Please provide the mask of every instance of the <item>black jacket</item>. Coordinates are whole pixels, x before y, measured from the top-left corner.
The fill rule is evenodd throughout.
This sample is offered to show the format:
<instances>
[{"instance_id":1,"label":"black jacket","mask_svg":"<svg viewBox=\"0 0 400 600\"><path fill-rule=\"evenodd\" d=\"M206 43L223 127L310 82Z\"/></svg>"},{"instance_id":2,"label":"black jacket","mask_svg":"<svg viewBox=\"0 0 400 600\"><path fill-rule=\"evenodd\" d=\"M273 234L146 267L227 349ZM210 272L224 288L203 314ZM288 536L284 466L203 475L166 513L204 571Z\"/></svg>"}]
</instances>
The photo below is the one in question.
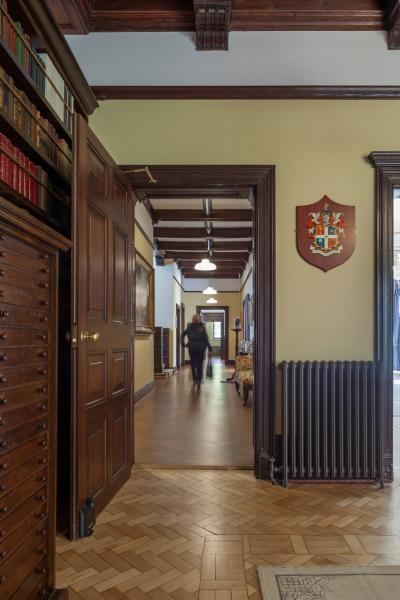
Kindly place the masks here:
<instances>
[{"instance_id":1,"label":"black jacket","mask_svg":"<svg viewBox=\"0 0 400 600\"><path fill-rule=\"evenodd\" d=\"M212 349L209 341L207 332L205 326L203 322L197 322L199 323L191 322L182 334L182 345L184 345L184 340L187 335L188 339L188 345L189 351L198 352L205 352L207 347L211 352Z\"/></svg>"}]
</instances>

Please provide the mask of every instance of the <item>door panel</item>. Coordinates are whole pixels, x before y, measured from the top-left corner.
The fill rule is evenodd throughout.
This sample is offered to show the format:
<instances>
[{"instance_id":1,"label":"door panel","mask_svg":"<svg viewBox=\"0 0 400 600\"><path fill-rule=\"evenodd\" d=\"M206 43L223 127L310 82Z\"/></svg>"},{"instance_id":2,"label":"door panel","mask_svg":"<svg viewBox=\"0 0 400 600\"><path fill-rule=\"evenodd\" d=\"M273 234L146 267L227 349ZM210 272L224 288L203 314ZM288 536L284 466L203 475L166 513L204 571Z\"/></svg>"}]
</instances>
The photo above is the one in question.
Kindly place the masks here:
<instances>
[{"instance_id":1,"label":"door panel","mask_svg":"<svg viewBox=\"0 0 400 600\"><path fill-rule=\"evenodd\" d=\"M106 471L107 459L107 420L103 418L93 424L93 431L89 427L87 442L88 461L87 478L88 479L87 490L88 497L95 498L105 490L107 479Z\"/></svg>"},{"instance_id":2,"label":"door panel","mask_svg":"<svg viewBox=\"0 0 400 600\"><path fill-rule=\"evenodd\" d=\"M90 318L106 319L107 275L107 217L96 210L92 204L88 205L88 227L87 231L88 249L88 277L87 281L88 289L88 300L87 313Z\"/></svg>"},{"instance_id":3,"label":"door panel","mask_svg":"<svg viewBox=\"0 0 400 600\"><path fill-rule=\"evenodd\" d=\"M131 357L132 335L133 256L129 249L134 245L134 201L128 185L112 160L81 118L77 117L79 148L78 162L82 172L78 178L76 238L77 251L76 270L77 357L76 384L77 391L75 428L77 437L76 456L76 483L75 516L78 523L79 510L88 498L94 498L98 514L128 478L131 466L132 398L133 361Z\"/></svg>"}]
</instances>

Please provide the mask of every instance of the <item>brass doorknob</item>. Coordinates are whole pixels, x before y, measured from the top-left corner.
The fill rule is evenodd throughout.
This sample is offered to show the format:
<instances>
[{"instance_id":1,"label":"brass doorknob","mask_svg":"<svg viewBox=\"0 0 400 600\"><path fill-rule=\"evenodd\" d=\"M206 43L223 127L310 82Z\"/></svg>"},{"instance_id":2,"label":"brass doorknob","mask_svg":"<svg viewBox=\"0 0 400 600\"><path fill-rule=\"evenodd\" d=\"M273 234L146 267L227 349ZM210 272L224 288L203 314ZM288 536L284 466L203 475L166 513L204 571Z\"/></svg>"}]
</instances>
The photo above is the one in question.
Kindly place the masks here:
<instances>
[{"instance_id":1,"label":"brass doorknob","mask_svg":"<svg viewBox=\"0 0 400 600\"><path fill-rule=\"evenodd\" d=\"M90 333L87 331L81 331L80 337L82 342L86 340L89 341L97 342L99 340L100 336L101 335L97 332L94 332Z\"/></svg>"}]
</instances>

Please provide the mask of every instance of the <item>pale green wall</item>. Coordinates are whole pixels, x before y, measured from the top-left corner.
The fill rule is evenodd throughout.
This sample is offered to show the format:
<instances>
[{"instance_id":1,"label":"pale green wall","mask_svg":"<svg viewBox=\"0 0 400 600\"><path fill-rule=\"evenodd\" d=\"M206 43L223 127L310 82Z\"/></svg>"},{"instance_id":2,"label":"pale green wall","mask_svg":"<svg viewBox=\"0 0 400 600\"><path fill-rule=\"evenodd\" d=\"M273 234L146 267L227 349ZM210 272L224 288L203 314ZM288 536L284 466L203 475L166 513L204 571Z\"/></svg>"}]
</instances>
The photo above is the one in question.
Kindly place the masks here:
<instances>
[{"instance_id":1,"label":"pale green wall","mask_svg":"<svg viewBox=\"0 0 400 600\"><path fill-rule=\"evenodd\" d=\"M101 104L91 120L91 126L117 162L139 164L276 164L277 214L277 359L371 359L373 355L373 328L374 172L366 158L372 150L400 150L400 103L396 101L108 101ZM356 205L357 245L353 257L344 265L326 274L308 265L297 254L295 240L295 205L313 203L326 194L339 203Z\"/></svg>"}]
</instances>

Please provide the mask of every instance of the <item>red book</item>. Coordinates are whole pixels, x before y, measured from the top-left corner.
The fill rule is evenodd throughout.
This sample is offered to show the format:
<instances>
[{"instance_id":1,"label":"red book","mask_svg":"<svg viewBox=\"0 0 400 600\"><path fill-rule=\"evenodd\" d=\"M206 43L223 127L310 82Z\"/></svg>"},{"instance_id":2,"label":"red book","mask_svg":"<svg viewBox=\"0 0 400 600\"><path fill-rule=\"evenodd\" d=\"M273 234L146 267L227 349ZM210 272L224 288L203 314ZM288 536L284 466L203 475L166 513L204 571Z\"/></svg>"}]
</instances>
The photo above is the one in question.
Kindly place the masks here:
<instances>
[{"instance_id":1,"label":"red book","mask_svg":"<svg viewBox=\"0 0 400 600\"><path fill-rule=\"evenodd\" d=\"M6 139L4 135L5 134L0 134L0 178L2 181L6 181L6 160L5 147Z\"/></svg>"},{"instance_id":2,"label":"red book","mask_svg":"<svg viewBox=\"0 0 400 600\"><path fill-rule=\"evenodd\" d=\"M30 179L29 170L29 166L30 162L28 157L24 156L23 162L24 162L23 181L23 196L28 199L29 199L29 183Z\"/></svg>"},{"instance_id":3,"label":"red book","mask_svg":"<svg viewBox=\"0 0 400 600\"><path fill-rule=\"evenodd\" d=\"M19 191L19 152L18 148L17 148L12 145L11 155L12 157L12 182L11 184L14 190Z\"/></svg>"},{"instance_id":4,"label":"red book","mask_svg":"<svg viewBox=\"0 0 400 600\"><path fill-rule=\"evenodd\" d=\"M7 138L6 144L7 154L6 176L6 180L8 184L9 184L11 188L13 184L13 160L12 160L14 149L13 145L9 139Z\"/></svg>"}]
</instances>

